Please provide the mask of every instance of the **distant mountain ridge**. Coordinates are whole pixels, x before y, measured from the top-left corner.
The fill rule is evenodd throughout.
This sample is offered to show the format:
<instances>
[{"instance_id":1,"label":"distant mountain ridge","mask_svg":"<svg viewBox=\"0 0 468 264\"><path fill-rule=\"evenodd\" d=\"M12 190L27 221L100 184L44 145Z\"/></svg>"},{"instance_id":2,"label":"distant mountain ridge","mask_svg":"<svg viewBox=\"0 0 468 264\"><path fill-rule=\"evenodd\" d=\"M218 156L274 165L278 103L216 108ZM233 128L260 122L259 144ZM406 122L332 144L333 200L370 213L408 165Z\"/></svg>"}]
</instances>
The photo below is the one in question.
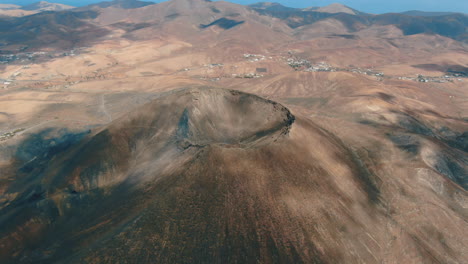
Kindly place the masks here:
<instances>
[{"instance_id":1,"label":"distant mountain ridge","mask_svg":"<svg viewBox=\"0 0 468 264\"><path fill-rule=\"evenodd\" d=\"M402 14L412 16L421 16L426 17L439 16L452 15L456 14L460 14L462 13L450 12L430 12L415 10L409 10L411 11L407 11L400 13Z\"/></svg>"},{"instance_id":2,"label":"distant mountain ridge","mask_svg":"<svg viewBox=\"0 0 468 264\"><path fill-rule=\"evenodd\" d=\"M353 15L369 15L369 14L339 3L335 3L325 6L315 6L304 8L299 8L291 7L275 2L259 2L247 5L247 6L254 9L264 10L274 12L310 11L333 14L343 13ZM6 11L15 10L19 11L19 10L39 12L48 11L61 11L70 9L76 7L58 3L53 3L45 1L41 1L25 5L19 4L0 4L0 10ZM110 1L105 1L87 5L89 7L97 7L101 8L114 7L126 9L132 9L144 7L150 5L156 4L162 1L121 0L114 0ZM429 17L443 16L447 15L462 14L468 17L468 14L460 12L435 12L416 10L410 10L397 13L410 16ZM200 0L202 1L211 2L210 0Z\"/></svg>"},{"instance_id":3,"label":"distant mountain ridge","mask_svg":"<svg viewBox=\"0 0 468 264\"><path fill-rule=\"evenodd\" d=\"M258 2L247 6L255 9L259 9L271 11L311 11L336 14L337 13L343 13L355 15L359 15L370 14L339 3L333 3L326 6L315 6L304 8L297 8L286 6L282 4L275 2ZM409 11L399 12L401 14L412 16L425 16L423 17L438 16L460 14L468 15L468 14L461 12L443 12L445 11L436 12L416 10L407 10ZM387 13L393 13L392 11Z\"/></svg>"},{"instance_id":4,"label":"distant mountain ridge","mask_svg":"<svg viewBox=\"0 0 468 264\"><path fill-rule=\"evenodd\" d=\"M57 3L50 3L45 1L42 1L21 7L22 10L31 11L37 11L41 12L46 11L61 11L75 8L76 7Z\"/></svg>"},{"instance_id":5,"label":"distant mountain ridge","mask_svg":"<svg viewBox=\"0 0 468 264\"><path fill-rule=\"evenodd\" d=\"M357 10L342 4L336 3L321 7L296 8L285 6L279 3L273 2L261 2L249 5L249 7L256 9L259 9L271 11L276 11L280 12L285 11L314 11L324 13L329 13L333 14L338 13L343 13L355 15L362 15L367 13L365 13Z\"/></svg>"},{"instance_id":6,"label":"distant mountain ridge","mask_svg":"<svg viewBox=\"0 0 468 264\"><path fill-rule=\"evenodd\" d=\"M343 12L331 13L348 7L333 5L325 12L311 8L307 9L291 8L275 3L257 3L248 7L224 1L188 0L173 0L156 4L137 0L117 0L78 8L54 13L50 12L46 15L37 14L19 19L15 18L0 19L0 41L8 45L27 45L33 48L39 48L52 43L48 39L61 39L65 32L71 36L78 34L88 40L105 36L104 26L119 28L123 27L128 31L127 38L144 39L164 31L166 35L176 36L188 41L201 38L201 31L222 29L229 30L236 28L243 29L232 33L236 35L243 35L242 40L251 41L250 35L260 36L259 32L266 33L262 36L270 44L279 39L293 38L313 27L325 34L353 38L359 31L385 26L393 26L401 31L405 35L425 34L430 35L440 35L468 44L468 16L461 14L453 14L442 16L413 16L395 13L376 15L367 14L356 10L353 14ZM61 41L60 46L64 48L82 42L75 36L72 41ZM65 17L74 23L62 25ZM92 11L92 15L83 15L80 12ZM225 33L226 39L232 38L231 33ZM46 31L50 34L46 39L42 33ZM115 12L119 9L129 9L125 12ZM274 30L270 31L271 25L274 25ZM81 24L86 27L74 27Z\"/></svg>"},{"instance_id":7,"label":"distant mountain ridge","mask_svg":"<svg viewBox=\"0 0 468 264\"><path fill-rule=\"evenodd\" d=\"M337 3L335 3L322 7L315 7L304 9L306 11L311 10L309 11L314 11L319 12L336 14L337 13L344 13L354 15L364 15L365 13L349 7L345 5Z\"/></svg>"},{"instance_id":8,"label":"distant mountain ridge","mask_svg":"<svg viewBox=\"0 0 468 264\"><path fill-rule=\"evenodd\" d=\"M468 41L468 33L466 29L468 26L468 16L460 13L437 13L443 15L434 15L434 13L429 13L417 11L410 11L410 13L389 13L378 15L374 15L368 14L355 10L353 14L349 12L338 12L339 10L344 11L347 7L340 5L333 5L322 8L292 9L281 9L275 8L274 10L257 5L263 8L253 8L262 15L275 17L285 21L287 25L294 29L328 19L334 19L341 22L350 32L355 32L367 27L393 25L402 30L404 35L427 34L436 34L464 42Z\"/></svg>"},{"instance_id":9,"label":"distant mountain ridge","mask_svg":"<svg viewBox=\"0 0 468 264\"><path fill-rule=\"evenodd\" d=\"M288 7L283 5L279 3L273 2L261 2L257 3L249 5L249 7L254 8L263 9L273 11L284 11L297 10L296 8Z\"/></svg>"},{"instance_id":10,"label":"distant mountain ridge","mask_svg":"<svg viewBox=\"0 0 468 264\"><path fill-rule=\"evenodd\" d=\"M0 10L10 10L17 9L21 8L21 6L13 4L0 4Z\"/></svg>"},{"instance_id":11,"label":"distant mountain ridge","mask_svg":"<svg viewBox=\"0 0 468 264\"><path fill-rule=\"evenodd\" d=\"M101 2L91 5L92 6L96 6L101 8L114 7L125 9L132 9L144 7L146 6L155 4L154 2L150 2L135 0L116 0L112 1L109 1Z\"/></svg>"}]
</instances>

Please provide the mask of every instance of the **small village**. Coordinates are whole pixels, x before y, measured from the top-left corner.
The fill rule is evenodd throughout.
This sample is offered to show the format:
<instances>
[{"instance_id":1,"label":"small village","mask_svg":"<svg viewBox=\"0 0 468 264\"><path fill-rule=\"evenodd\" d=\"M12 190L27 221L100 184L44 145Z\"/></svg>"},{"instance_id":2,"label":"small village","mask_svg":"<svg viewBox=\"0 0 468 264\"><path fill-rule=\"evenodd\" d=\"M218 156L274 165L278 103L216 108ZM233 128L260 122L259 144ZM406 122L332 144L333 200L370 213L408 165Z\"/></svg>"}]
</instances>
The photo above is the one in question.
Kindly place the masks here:
<instances>
[{"instance_id":1,"label":"small village","mask_svg":"<svg viewBox=\"0 0 468 264\"><path fill-rule=\"evenodd\" d=\"M248 54L248 53L243 55L245 59L246 59L251 62L253 62L264 61L267 57L263 55L252 54ZM269 59L272 59L272 57L269 57Z\"/></svg>"},{"instance_id":2,"label":"small village","mask_svg":"<svg viewBox=\"0 0 468 264\"><path fill-rule=\"evenodd\" d=\"M75 56L82 53L85 48L79 48L66 51L57 51L49 52L45 51L29 52L25 52L10 54L3 54L0 50L0 64L27 64L33 62L41 61L41 60L58 58L70 56Z\"/></svg>"},{"instance_id":3,"label":"small village","mask_svg":"<svg viewBox=\"0 0 468 264\"><path fill-rule=\"evenodd\" d=\"M430 83L428 82L437 83L444 83L457 81L462 82L463 80L463 76L459 75L445 75L438 77L428 76L424 76L420 74L419 73L417 77L398 77L399 80L406 80L415 81L423 83Z\"/></svg>"},{"instance_id":4,"label":"small village","mask_svg":"<svg viewBox=\"0 0 468 264\"><path fill-rule=\"evenodd\" d=\"M365 69L357 67L341 68L335 67L325 62L313 63L308 60L304 59L296 58L288 58L287 61L288 65L297 71L312 72L348 72L372 76L376 77L378 81L383 81L385 79L390 79L407 80L426 83L432 82L435 83L444 83L457 81L462 82L463 78L467 78L468 76L462 74L456 73L445 74L442 76L433 77L435 76L424 76L419 74L415 77L410 77L392 76L386 75L382 72L376 71L372 69Z\"/></svg>"}]
</instances>

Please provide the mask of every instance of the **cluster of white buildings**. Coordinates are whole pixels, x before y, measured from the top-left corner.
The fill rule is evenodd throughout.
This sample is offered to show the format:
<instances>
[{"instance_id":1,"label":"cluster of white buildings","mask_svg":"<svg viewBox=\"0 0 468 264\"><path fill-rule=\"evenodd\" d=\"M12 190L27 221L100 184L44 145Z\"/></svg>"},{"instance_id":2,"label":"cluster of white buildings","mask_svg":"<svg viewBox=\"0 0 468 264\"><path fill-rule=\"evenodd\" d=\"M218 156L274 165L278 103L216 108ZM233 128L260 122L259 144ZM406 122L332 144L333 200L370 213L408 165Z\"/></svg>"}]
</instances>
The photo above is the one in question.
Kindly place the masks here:
<instances>
[{"instance_id":1,"label":"cluster of white buildings","mask_svg":"<svg viewBox=\"0 0 468 264\"><path fill-rule=\"evenodd\" d=\"M333 72L337 71L337 69L328 64L324 62L319 62L321 63L315 64L313 65L305 70L305 71L310 72Z\"/></svg>"},{"instance_id":2,"label":"cluster of white buildings","mask_svg":"<svg viewBox=\"0 0 468 264\"><path fill-rule=\"evenodd\" d=\"M254 54L243 54L244 58L251 62L257 62L262 61L266 59L266 56L262 55ZM270 58L271 60L271 57Z\"/></svg>"}]
</instances>

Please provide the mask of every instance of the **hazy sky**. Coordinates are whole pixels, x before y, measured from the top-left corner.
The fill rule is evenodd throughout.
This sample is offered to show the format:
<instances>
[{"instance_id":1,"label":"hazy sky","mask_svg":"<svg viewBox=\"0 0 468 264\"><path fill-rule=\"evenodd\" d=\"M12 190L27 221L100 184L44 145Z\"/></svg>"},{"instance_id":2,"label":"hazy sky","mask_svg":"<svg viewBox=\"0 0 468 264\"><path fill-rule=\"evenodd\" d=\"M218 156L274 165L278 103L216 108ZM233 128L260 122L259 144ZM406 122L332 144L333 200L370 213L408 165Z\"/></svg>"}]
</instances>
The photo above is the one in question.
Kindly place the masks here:
<instances>
[{"instance_id":1,"label":"hazy sky","mask_svg":"<svg viewBox=\"0 0 468 264\"><path fill-rule=\"evenodd\" d=\"M269 2L278 2L284 5L294 7L301 7L322 6L330 4L330 3L339 2L361 11L373 13L400 12L410 10L435 11L448 11L468 13L468 0L276 0L265 0ZM57 2L77 6L87 5L91 3L100 2L100 0L47 0L50 2ZM39 1L37 0L0 0L0 3L7 3L23 5ZM230 0L233 2L243 4L249 4L261 1L263 0ZM162 0L156 0L152 2L162 2Z\"/></svg>"}]
</instances>

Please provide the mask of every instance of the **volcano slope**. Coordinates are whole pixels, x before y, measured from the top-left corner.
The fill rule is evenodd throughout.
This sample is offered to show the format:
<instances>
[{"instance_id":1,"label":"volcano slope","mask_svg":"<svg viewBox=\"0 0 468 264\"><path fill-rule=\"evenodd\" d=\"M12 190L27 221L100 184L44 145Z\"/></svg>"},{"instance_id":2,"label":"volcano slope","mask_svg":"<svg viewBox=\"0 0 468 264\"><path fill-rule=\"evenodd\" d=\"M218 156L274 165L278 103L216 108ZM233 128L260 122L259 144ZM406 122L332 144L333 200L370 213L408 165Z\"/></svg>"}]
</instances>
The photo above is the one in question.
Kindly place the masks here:
<instances>
[{"instance_id":1,"label":"volcano slope","mask_svg":"<svg viewBox=\"0 0 468 264\"><path fill-rule=\"evenodd\" d=\"M192 88L170 92L83 138L64 145L50 135L45 137L54 142L50 147L55 149L23 163L19 158L7 171L17 180L3 186L0 215L0 262L6 263L351 263L396 261L402 263L459 262L466 258L464 212L459 201L465 193L452 182L444 182L444 198L423 186L412 186L421 196L414 196L401 185L402 198L393 201L380 189L389 180L379 177L368 163L378 162L378 157L362 156L334 136L304 117L294 115L282 105L247 93L213 88ZM398 217L410 206L416 205L422 210L431 210L431 205L422 201L451 204L444 209L431 211L432 221L415 214L411 219ZM455 227L459 232L442 232Z\"/></svg>"}]
</instances>

